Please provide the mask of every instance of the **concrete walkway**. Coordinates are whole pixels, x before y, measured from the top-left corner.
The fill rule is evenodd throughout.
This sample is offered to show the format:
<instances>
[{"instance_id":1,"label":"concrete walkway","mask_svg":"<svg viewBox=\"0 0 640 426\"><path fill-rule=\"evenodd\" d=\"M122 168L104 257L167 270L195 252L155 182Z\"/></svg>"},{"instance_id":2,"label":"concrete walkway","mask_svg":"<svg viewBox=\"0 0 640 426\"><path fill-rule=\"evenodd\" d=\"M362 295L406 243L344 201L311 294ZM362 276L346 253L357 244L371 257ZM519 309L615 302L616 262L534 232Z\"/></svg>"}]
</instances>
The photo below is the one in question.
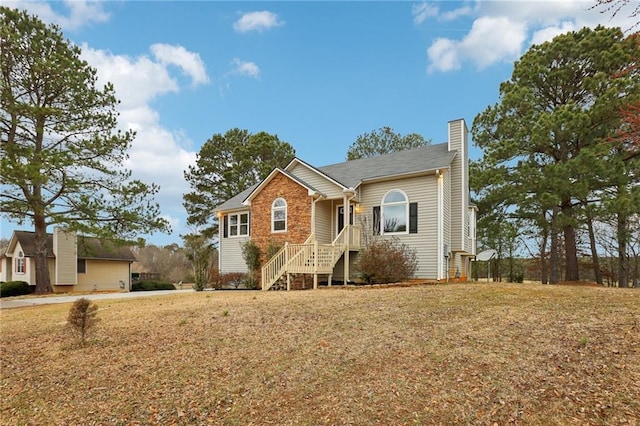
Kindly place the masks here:
<instances>
[{"instance_id":1,"label":"concrete walkway","mask_svg":"<svg viewBox=\"0 0 640 426\"><path fill-rule=\"evenodd\" d=\"M146 291L115 293L84 294L72 295L51 296L16 298L4 298L0 299L0 309L6 309L42 305L62 303L71 303L80 298L86 298L90 300L119 299L167 295L189 292L195 291L191 289L184 289L182 290L168 290Z\"/></svg>"}]
</instances>

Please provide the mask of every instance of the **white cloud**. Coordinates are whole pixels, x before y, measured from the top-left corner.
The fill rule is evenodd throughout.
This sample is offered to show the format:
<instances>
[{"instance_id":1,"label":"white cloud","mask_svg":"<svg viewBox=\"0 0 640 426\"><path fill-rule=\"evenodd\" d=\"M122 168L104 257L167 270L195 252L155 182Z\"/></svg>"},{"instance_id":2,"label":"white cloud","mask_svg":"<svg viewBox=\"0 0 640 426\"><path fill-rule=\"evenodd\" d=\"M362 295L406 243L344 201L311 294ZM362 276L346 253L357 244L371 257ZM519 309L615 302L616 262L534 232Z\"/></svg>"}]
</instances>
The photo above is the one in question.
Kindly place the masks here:
<instances>
[{"instance_id":1,"label":"white cloud","mask_svg":"<svg viewBox=\"0 0 640 426\"><path fill-rule=\"evenodd\" d=\"M474 21L472 28L462 41L460 46L462 53L465 57L469 58L481 69L500 61L514 61L520 56L522 47L527 38L526 23L519 21L515 21L505 17L483 17Z\"/></svg>"},{"instance_id":2,"label":"white cloud","mask_svg":"<svg viewBox=\"0 0 640 426\"><path fill-rule=\"evenodd\" d=\"M443 38L437 38L426 51L430 61L429 71L451 71L460 68L459 48L459 43L449 39Z\"/></svg>"},{"instance_id":3,"label":"white cloud","mask_svg":"<svg viewBox=\"0 0 640 426\"><path fill-rule=\"evenodd\" d=\"M184 47L159 43L151 46L150 49L158 61L163 65L171 64L177 66L188 76L192 79L193 85L208 83L209 81L204 64L201 59L199 54L187 51Z\"/></svg>"},{"instance_id":4,"label":"white cloud","mask_svg":"<svg viewBox=\"0 0 640 426\"><path fill-rule=\"evenodd\" d=\"M414 24L419 25L423 23L427 18L432 17L438 16L439 10L437 6L426 2L421 3L412 5L412 10L413 20Z\"/></svg>"},{"instance_id":5,"label":"white cloud","mask_svg":"<svg viewBox=\"0 0 640 426\"><path fill-rule=\"evenodd\" d=\"M439 18L443 21L450 21L455 20L461 17L471 15L473 11L472 7L466 6L460 8L445 12L442 13Z\"/></svg>"},{"instance_id":6,"label":"white cloud","mask_svg":"<svg viewBox=\"0 0 640 426\"><path fill-rule=\"evenodd\" d=\"M629 33L638 19L630 17L638 3L628 2L614 18L610 12L601 14L602 8L594 8L595 0L536 0L488 1L476 0L451 11L442 11L426 2L413 6L412 11L414 22L421 23L428 17L433 17L439 21L452 21L471 15L475 18L469 31L459 39L449 38L436 38L427 49L429 64L427 68L429 72L439 71L444 72L459 69L465 63L470 63L480 70L497 63L516 60L531 45L547 41L560 34L586 27L593 28L598 25L617 26Z\"/></svg>"},{"instance_id":7,"label":"white cloud","mask_svg":"<svg viewBox=\"0 0 640 426\"><path fill-rule=\"evenodd\" d=\"M435 3L430 3L423 1L422 3L414 4L412 8L413 21L415 25L421 25L429 18L437 18L438 21L451 21L463 16L466 16L472 14L473 10L470 6L463 6L453 10L440 12L439 6Z\"/></svg>"},{"instance_id":8,"label":"white cloud","mask_svg":"<svg viewBox=\"0 0 640 426\"><path fill-rule=\"evenodd\" d=\"M556 26L551 26L535 31L531 39L531 44L540 44L552 40L555 36L572 31L577 30L576 25L572 22L565 21Z\"/></svg>"},{"instance_id":9,"label":"white cloud","mask_svg":"<svg viewBox=\"0 0 640 426\"><path fill-rule=\"evenodd\" d=\"M271 28L284 25L285 22L280 20L277 14L267 11L257 11L253 12L249 12L242 15L241 18L236 21L233 26L237 32L248 32L253 31L262 32Z\"/></svg>"},{"instance_id":10,"label":"white cloud","mask_svg":"<svg viewBox=\"0 0 640 426\"><path fill-rule=\"evenodd\" d=\"M146 56L132 58L122 55L114 55L107 51L92 49L84 43L81 47L83 59L97 69L99 81L103 84L107 82L113 83L118 97L121 101L120 107L124 110L137 108L153 99L158 95L170 92L178 92L179 88L177 81L170 74L166 65L159 62L155 62Z\"/></svg>"},{"instance_id":11,"label":"white cloud","mask_svg":"<svg viewBox=\"0 0 640 426\"><path fill-rule=\"evenodd\" d=\"M178 81L171 75L169 67L176 63L165 56L173 51L176 55L176 60L181 62L181 69L191 76L194 83L206 81L206 75L198 56L179 46L155 45L151 47L155 57L155 61L146 56L132 57L117 55L82 45L82 58L97 70L99 85L110 81L114 86L117 96L121 101L117 108L120 114L118 124L120 129L136 131L136 137L129 152L129 158L123 166L132 171L132 177L148 183L154 183L160 185L160 191L154 198L160 205L163 217L167 218L173 225L174 236L185 233L184 224L177 218L185 215L181 203L182 195L190 190L182 172L195 163L196 153L190 150L191 143L180 130L170 130L161 126L159 113L150 106L150 102L156 97L169 92L178 92L180 88Z\"/></svg>"},{"instance_id":12,"label":"white cloud","mask_svg":"<svg viewBox=\"0 0 640 426\"><path fill-rule=\"evenodd\" d=\"M54 11L49 2L20 0L10 0L6 1L0 1L0 5L5 5L10 7L23 9L36 16L45 23L51 23L59 25L64 30L73 30L92 23L97 23L109 21L110 14L104 11L102 2L77 0L68 0L61 2L67 10L66 16Z\"/></svg>"},{"instance_id":13,"label":"white cloud","mask_svg":"<svg viewBox=\"0 0 640 426\"><path fill-rule=\"evenodd\" d=\"M235 57L232 62L236 65L235 72L242 75L251 77L258 78L260 74L260 70L257 64L250 62L243 61Z\"/></svg>"},{"instance_id":14,"label":"white cloud","mask_svg":"<svg viewBox=\"0 0 640 426\"><path fill-rule=\"evenodd\" d=\"M430 61L428 71L452 71L460 68L464 59L473 62L479 70L496 62L508 60L512 61L517 59L521 53L521 48L526 38L526 28L523 23L505 18L482 17L474 21L472 28L466 36L460 41L443 38L436 39L428 49L427 54Z\"/></svg>"}]
</instances>

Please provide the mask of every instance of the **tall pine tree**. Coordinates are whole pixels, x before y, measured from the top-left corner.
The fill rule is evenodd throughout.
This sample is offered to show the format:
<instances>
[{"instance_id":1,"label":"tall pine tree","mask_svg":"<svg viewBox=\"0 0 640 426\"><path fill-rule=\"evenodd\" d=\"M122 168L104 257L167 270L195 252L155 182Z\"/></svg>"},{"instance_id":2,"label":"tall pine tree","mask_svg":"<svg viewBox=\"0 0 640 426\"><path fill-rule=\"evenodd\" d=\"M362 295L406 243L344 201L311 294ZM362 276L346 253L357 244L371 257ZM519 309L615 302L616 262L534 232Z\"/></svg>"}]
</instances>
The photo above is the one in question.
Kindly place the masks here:
<instances>
[{"instance_id":1,"label":"tall pine tree","mask_svg":"<svg viewBox=\"0 0 640 426\"><path fill-rule=\"evenodd\" d=\"M542 233L550 237L551 282L559 280L552 274L558 264L556 235L563 235L565 280L579 280L577 233L582 224L584 201L598 196L597 191L608 187L609 182L599 179L603 169L602 147L607 144L606 139L620 127L619 111L622 106L638 99L640 92L640 79L623 71L640 57L638 42L624 36L620 29L597 27L560 35L549 42L534 46L515 63L511 79L500 84L500 101L477 116L474 121L472 131L475 143L484 150L484 157L475 167L474 189L482 189L497 202L508 205L522 218L548 218L544 223L538 222Z\"/></svg>"}]
</instances>

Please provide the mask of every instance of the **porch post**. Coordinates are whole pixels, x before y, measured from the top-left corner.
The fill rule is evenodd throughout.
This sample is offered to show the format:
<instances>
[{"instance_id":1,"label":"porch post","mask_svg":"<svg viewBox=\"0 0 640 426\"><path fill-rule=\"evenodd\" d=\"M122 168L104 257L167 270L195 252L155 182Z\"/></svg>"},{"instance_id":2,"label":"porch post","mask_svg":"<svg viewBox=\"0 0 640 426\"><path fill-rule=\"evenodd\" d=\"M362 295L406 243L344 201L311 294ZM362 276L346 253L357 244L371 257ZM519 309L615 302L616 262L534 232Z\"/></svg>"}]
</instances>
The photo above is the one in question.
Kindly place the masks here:
<instances>
[{"instance_id":1,"label":"porch post","mask_svg":"<svg viewBox=\"0 0 640 426\"><path fill-rule=\"evenodd\" d=\"M316 212L316 202L317 200L312 198L311 203L311 233L315 235L316 231L316 222L315 218Z\"/></svg>"},{"instance_id":2,"label":"porch post","mask_svg":"<svg viewBox=\"0 0 640 426\"><path fill-rule=\"evenodd\" d=\"M349 199L346 192L344 198L343 205L344 227L346 232L344 242L345 246L344 257L344 274L343 283L345 287L348 283L349 275L349 233L348 227L350 223L349 220L349 212L350 208Z\"/></svg>"},{"instance_id":3,"label":"porch post","mask_svg":"<svg viewBox=\"0 0 640 426\"><path fill-rule=\"evenodd\" d=\"M314 260L314 265L313 284L313 288L317 290L318 284L318 263L319 259L318 246L318 242L316 239L314 242L314 249L315 253Z\"/></svg>"},{"instance_id":4,"label":"porch post","mask_svg":"<svg viewBox=\"0 0 640 426\"><path fill-rule=\"evenodd\" d=\"M289 251L288 247L289 243L285 241L285 263L286 267L285 269L287 273L287 291L291 290L290 289L290 275L289 271L290 267L289 262Z\"/></svg>"}]
</instances>

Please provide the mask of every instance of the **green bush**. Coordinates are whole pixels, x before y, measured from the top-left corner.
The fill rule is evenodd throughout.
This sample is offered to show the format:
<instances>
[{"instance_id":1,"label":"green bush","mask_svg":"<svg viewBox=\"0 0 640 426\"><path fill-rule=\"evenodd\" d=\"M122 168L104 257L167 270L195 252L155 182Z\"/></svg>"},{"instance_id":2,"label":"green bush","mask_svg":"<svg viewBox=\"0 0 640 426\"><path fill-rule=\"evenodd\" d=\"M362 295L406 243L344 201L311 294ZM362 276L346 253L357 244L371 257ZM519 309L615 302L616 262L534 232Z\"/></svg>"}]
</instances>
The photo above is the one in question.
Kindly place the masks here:
<instances>
[{"instance_id":1,"label":"green bush","mask_svg":"<svg viewBox=\"0 0 640 426\"><path fill-rule=\"evenodd\" d=\"M523 283L524 279L524 273L522 272L518 272L514 274L514 278L513 281L515 283Z\"/></svg>"},{"instance_id":2,"label":"green bush","mask_svg":"<svg viewBox=\"0 0 640 426\"><path fill-rule=\"evenodd\" d=\"M137 283L132 284L132 291L144 291L165 290L177 290L174 284L167 282L151 280L146 281L142 281Z\"/></svg>"},{"instance_id":3,"label":"green bush","mask_svg":"<svg viewBox=\"0 0 640 426\"><path fill-rule=\"evenodd\" d=\"M258 280L252 277L245 277L243 281L243 284L246 289L249 289L254 290L258 288Z\"/></svg>"},{"instance_id":4,"label":"green bush","mask_svg":"<svg viewBox=\"0 0 640 426\"><path fill-rule=\"evenodd\" d=\"M0 284L0 297L9 297L13 296L26 295L31 293L31 288L27 282L23 281L11 281L9 282L4 282Z\"/></svg>"},{"instance_id":5,"label":"green bush","mask_svg":"<svg viewBox=\"0 0 640 426\"><path fill-rule=\"evenodd\" d=\"M388 283L404 281L412 277L417 267L417 256L415 250L395 239L376 239L369 244L360 254L358 265L359 271L363 280L368 284L381 283Z\"/></svg>"},{"instance_id":6,"label":"green bush","mask_svg":"<svg viewBox=\"0 0 640 426\"><path fill-rule=\"evenodd\" d=\"M198 280L192 284L192 289L195 291L204 291L204 284L202 281Z\"/></svg>"}]
</instances>

